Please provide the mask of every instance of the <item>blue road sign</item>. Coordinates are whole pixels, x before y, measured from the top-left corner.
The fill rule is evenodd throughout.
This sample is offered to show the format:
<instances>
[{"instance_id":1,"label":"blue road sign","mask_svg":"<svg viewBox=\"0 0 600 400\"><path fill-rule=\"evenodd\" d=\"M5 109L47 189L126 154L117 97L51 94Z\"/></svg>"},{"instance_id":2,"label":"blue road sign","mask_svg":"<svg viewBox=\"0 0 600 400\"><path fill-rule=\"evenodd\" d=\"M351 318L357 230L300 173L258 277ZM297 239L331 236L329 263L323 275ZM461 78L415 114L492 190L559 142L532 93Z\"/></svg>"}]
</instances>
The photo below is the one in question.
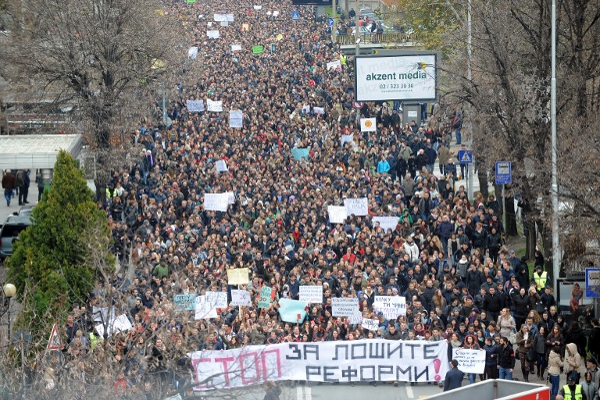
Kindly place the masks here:
<instances>
[{"instance_id":1,"label":"blue road sign","mask_svg":"<svg viewBox=\"0 0 600 400\"><path fill-rule=\"evenodd\" d=\"M591 298L600 298L600 268L586 268L585 272L586 290L586 297Z\"/></svg>"},{"instance_id":2,"label":"blue road sign","mask_svg":"<svg viewBox=\"0 0 600 400\"><path fill-rule=\"evenodd\" d=\"M459 150L458 157L460 165L461 164L472 164L473 162L473 155L471 150Z\"/></svg>"},{"instance_id":3,"label":"blue road sign","mask_svg":"<svg viewBox=\"0 0 600 400\"><path fill-rule=\"evenodd\" d=\"M328 18L327 23L329 27L330 25L330 27L334 25L334 19L332 18Z\"/></svg>"},{"instance_id":4,"label":"blue road sign","mask_svg":"<svg viewBox=\"0 0 600 400\"><path fill-rule=\"evenodd\" d=\"M510 184L512 180L512 163L509 161L497 161L495 164L495 178L496 184L501 185L506 184Z\"/></svg>"},{"instance_id":5,"label":"blue road sign","mask_svg":"<svg viewBox=\"0 0 600 400\"><path fill-rule=\"evenodd\" d=\"M292 14L292 20L299 20L300 18L299 12L297 11L293 11Z\"/></svg>"}]
</instances>

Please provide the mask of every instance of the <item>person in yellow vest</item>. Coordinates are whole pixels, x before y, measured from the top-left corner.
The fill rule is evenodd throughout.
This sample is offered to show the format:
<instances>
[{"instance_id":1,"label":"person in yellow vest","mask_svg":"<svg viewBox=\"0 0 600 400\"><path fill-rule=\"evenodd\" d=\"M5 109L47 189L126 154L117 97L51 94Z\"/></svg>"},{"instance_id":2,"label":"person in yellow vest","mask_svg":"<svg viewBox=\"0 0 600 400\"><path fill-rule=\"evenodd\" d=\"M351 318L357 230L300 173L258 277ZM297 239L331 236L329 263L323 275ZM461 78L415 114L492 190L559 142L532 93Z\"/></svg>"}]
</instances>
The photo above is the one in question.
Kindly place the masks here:
<instances>
[{"instance_id":1,"label":"person in yellow vest","mask_svg":"<svg viewBox=\"0 0 600 400\"><path fill-rule=\"evenodd\" d=\"M533 274L532 281L536 286L537 291L540 295L543 294L545 287L548 286L548 274L545 270L544 272L541 265L537 265Z\"/></svg>"},{"instance_id":2,"label":"person in yellow vest","mask_svg":"<svg viewBox=\"0 0 600 400\"><path fill-rule=\"evenodd\" d=\"M556 400L560 399L567 400L588 400L586 394L582 390L582 385L576 384L577 376L577 372L570 372L567 376L567 384L562 387L556 397Z\"/></svg>"}]
</instances>

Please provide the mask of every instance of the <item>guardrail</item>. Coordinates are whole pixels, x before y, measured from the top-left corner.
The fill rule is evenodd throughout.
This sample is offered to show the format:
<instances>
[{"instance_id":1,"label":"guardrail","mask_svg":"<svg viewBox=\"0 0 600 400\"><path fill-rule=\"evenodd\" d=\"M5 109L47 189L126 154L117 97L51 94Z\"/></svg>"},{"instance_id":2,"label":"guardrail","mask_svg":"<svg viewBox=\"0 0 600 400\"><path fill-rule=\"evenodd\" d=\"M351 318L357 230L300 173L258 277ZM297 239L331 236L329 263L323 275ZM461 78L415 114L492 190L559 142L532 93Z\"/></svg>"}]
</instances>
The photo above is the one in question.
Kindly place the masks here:
<instances>
[{"instance_id":1,"label":"guardrail","mask_svg":"<svg viewBox=\"0 0 600 400\"><path fill-rule=\"evenodd\" d=\"M372 33L365 33L358 36L361 40L360 44L361 43L391 43L416 42L416 35L412 34L408 34L399 32L387 32L382 34ZM357 37L356 35L341 34L336 36L336 43L345 45L350 44L355 44Z\"/></svg>"}]
</instances>

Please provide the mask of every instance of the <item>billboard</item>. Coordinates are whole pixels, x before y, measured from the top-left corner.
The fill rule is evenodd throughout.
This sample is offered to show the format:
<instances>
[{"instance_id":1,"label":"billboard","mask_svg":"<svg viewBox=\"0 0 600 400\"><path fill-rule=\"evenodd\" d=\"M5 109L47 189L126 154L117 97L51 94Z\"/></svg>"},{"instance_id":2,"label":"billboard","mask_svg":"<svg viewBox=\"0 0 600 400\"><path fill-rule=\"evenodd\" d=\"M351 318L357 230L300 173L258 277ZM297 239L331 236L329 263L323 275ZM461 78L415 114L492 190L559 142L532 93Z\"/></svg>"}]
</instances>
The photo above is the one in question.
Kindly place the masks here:
<instances>
[{"instance_id":1,"label":"billboard","mask_svg":"<svg viewBox=\"0 0 600 400\"><path fill-rule=\"evenodd\" d=\"M416 101L436 99L437 63L437 57L435 53L424 54L416 53L404 55L362 56L357 56L355 62L355 85L356 101L364 102L373 101L404 100L411 100Z\"/></svg>"}]
</instances>

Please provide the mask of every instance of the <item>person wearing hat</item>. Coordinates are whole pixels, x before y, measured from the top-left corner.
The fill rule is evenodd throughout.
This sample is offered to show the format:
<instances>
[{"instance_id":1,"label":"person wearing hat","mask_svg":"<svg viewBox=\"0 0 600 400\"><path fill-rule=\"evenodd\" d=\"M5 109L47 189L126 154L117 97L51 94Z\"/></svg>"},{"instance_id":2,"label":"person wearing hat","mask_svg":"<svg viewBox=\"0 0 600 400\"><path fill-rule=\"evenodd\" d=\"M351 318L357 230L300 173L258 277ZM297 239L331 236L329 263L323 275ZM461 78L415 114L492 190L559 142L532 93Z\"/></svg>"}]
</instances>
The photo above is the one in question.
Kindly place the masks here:
<instances>
[{"instance_id":1,"label":"person wearing hat","mask_svg":"<svg viewBox=\"0 0 600 400\"><path fill-rule=\"evenodd\" d=\"M588 400L587 396L582 390L581 385L577 384L578 375L574 372L570 372L567 376L567 384L562 387L559 391L557 398L562 398L565 400Z\"/></svg>"},{"instance_id":2,"label":"person wearing hat","mask_svg":"<svg viewBox=\"0 0 600 400\"><path fill-rule=\"evenodd\" d=\"M458 362L456 359L452 359L449 364L450 370L446 374L444 381L444 392L455 389L460 388L462 384L464 377L464 373L458 369Z\"/></svg>"},{"instance_id":3,"label":"person wearing hat","mask_svg":"<svg viewBox=\"0 0 600 400\"><path fill-rule=\"evenodd\" d=\"M545 271L543 271L543 267L540 265L536 265L535 270L532 277L532 283L535 283L536 287L536 289L541 296L544 292L544 288L549 285L548 273Z\"/></svg>"}]
</instances>

